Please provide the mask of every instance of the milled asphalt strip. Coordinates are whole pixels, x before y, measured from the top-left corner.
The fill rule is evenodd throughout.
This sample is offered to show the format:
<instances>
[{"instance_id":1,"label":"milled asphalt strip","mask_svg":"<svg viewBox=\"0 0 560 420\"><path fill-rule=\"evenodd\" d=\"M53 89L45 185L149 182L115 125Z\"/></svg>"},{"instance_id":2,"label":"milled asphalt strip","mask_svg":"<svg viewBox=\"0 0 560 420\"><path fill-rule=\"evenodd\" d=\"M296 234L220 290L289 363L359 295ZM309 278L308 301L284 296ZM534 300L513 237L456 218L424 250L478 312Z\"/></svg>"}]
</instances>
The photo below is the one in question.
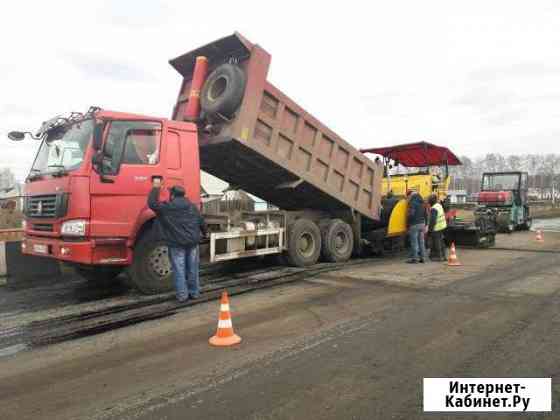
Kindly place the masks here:
<instances>
[{"instance_id":1,"label":"milled asphalt strip","mask_svg":"<svg viewBox=\"0 0 560 420\"><path fill-rule=\"evenodd\" d=\"M209 290L203 288L203 296L194 302L190 302L186 304L178 304L165 298L155 304L138 303L116 308L73 315L41 321L34 321L20 329L19 334L11 332L3 338L3 348L16 349L22 350L94 335L145 321L158 319L170 316L191 306L220 298L222 290L226 289L223 284L219 284ZM355 260L350 263L324 264L309 269L290 267L284 267L278 270L273 270L253 276L246 276L232 282L226 282L229 296L246 293L259 289L277 286L320 275L326 272L336 271L351 266L357 266L370 263L372 259ZM27 347L15 347L23 344Z\"/></svg>"}]
</instances>

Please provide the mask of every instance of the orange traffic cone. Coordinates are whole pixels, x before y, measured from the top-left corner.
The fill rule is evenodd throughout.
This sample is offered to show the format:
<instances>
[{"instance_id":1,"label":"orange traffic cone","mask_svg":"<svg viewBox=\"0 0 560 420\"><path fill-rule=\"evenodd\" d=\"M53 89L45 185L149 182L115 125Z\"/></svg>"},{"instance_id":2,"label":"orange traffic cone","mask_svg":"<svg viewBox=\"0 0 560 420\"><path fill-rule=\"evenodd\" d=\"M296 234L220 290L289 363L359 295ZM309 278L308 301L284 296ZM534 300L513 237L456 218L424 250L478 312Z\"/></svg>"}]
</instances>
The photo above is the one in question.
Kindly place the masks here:
<instances>
[{"instance_id":1,"label":"orange traffic cone","mask_svg":"<svg viewBox=\"0 0 560 420\"><path fill-rule=\"evenodd\" d=\"M456 254L456 251L454 243L452 243L450 248L450 252L447 265L450 266L460 266L462 265L459 261Z\"/></svg>"},{"instance_id":2,"label":"orange traffic cone","mask_svg":"<svg viewBox=\"0 0 560 420\"><path fill-rule=\"evenodd\" d=\"M543 234L541 230L537 230L536 237L536 241L539 242L544 242L544 238Z\"/></svg>"},{"instance_id":3,"label":"orange traffic cone","mask_svg":"<svg viewBox=\"0 0 560 420\"><path fill-rule=\"evenodd\" d=\"M227 291L222 292L218 325L216 334L209 339L209 344L216 346L229 346L237 344L241 342L241 338L234 333L231 318L229 306L229 301Z\"/></svg>"}]
</instances>

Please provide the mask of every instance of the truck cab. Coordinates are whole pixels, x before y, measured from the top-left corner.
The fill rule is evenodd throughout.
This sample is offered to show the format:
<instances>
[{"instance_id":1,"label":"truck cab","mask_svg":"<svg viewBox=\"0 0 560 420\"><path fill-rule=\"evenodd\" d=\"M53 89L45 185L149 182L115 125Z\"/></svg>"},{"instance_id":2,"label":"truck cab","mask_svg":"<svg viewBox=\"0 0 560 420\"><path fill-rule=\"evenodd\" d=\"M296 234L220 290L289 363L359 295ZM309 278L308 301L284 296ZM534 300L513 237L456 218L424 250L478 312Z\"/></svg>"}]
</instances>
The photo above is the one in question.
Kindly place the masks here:
<instances>
[{"instance_id":1,"label":"truck cab","mask_svg":"<svg viewBox=\"0 0 560 420\"><path fill-rule=\"evenodd\" d=\"M147 196L151 188L152 176L161 176L164 181L161 199L167 199L167 188L178 184L185 188L188 197L195 205L200 203L200 180L197 133L195 124L139 115L99 110L82 114L73 114L73 118L60 118L42 129L42 141L25 185L24 215L25 219L25 238L22 245L23 253L51 257L74 264L79 272L87 277L115 277L124 267L132 265L134 243L150 225L155 215L147 206ZM162 275L169 271L167 259L160 258L159 269ZM162 248L159 252L161 257L167 251Z\"/></svg>"}]
</instances>

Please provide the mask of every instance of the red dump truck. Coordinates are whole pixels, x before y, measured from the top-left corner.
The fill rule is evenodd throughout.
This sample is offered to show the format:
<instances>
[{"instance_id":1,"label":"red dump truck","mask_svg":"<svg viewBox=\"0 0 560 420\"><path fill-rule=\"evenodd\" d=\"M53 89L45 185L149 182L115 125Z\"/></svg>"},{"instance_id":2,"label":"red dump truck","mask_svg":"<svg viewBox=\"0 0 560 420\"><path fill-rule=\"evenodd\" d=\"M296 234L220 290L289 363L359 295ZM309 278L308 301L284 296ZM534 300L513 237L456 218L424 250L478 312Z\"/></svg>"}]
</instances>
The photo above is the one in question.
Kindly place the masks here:
<instances>
[{"instance_id":1,"label":"red dump truck","mask_svg":"<svg viewBox=\"0 0 560 420\"><path fill-rule=\"evenodd\" d=\"M314 265L320 257L327 261L345 261L364 244L368 230L375 228L379 213L382 171L381 163L370 160L308 113L266 79L271 57L262 47L248 41L235 33L170 61L183 80L171 119L117 112L92 108L84 114L75 113L65 118L58 117L44 123L34 137L42 141L25 186L25 236L21 246L24 253L51 257L73 265L86 279L112 279L126 268L135 285L145 293L161 292L173 287L166 246L152 235L154 215L145 202L154 177L162 177L164 186L183 185L191 202L200 203L200 169L204 170L276 206L281 210L207 217L211 232L209 241L201 246L201 258L214 262L270 254L283 254L291 265L302 266ZM207 67L203 78L194 73L200 56ZM11 132L9 138L20 141L27 133ZM199 103L201 111L192 116L188 108ZM167 198L167 189L163 187L161 200Z\"/></svg>"}]
</instances>

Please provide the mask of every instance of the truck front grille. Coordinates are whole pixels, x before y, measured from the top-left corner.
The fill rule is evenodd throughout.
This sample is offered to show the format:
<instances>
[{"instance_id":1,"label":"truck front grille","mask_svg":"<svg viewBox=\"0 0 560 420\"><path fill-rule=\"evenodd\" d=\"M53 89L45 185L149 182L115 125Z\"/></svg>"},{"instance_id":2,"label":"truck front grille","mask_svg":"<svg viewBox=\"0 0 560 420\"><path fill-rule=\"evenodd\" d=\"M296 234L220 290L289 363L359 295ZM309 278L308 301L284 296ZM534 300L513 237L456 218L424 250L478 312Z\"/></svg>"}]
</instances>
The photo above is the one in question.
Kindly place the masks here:
<instances>
[{"instance_id":1,"label":"truck front grille","mask_svg":"<svg viewBox=\"0 0 560 420\"><path fill-rule=\"evenodd\" d=\"M42 223L44 224L32 224L32 230L36 231L53 232L53 225L51 224L46 224Z\"/></svg>"},{"instance_id":2,"label":"truck front grille","mask_svg":"<svg viewBox=\"0 0 560 420\"><path fill-rule=\"evenodd\" d=\"M68 194L53 194L51 195L46 195L28 196L25 200L25 215L30 218L58 218L62 217L66 214L68 201Z\"/></svg>"}]
</instances>

